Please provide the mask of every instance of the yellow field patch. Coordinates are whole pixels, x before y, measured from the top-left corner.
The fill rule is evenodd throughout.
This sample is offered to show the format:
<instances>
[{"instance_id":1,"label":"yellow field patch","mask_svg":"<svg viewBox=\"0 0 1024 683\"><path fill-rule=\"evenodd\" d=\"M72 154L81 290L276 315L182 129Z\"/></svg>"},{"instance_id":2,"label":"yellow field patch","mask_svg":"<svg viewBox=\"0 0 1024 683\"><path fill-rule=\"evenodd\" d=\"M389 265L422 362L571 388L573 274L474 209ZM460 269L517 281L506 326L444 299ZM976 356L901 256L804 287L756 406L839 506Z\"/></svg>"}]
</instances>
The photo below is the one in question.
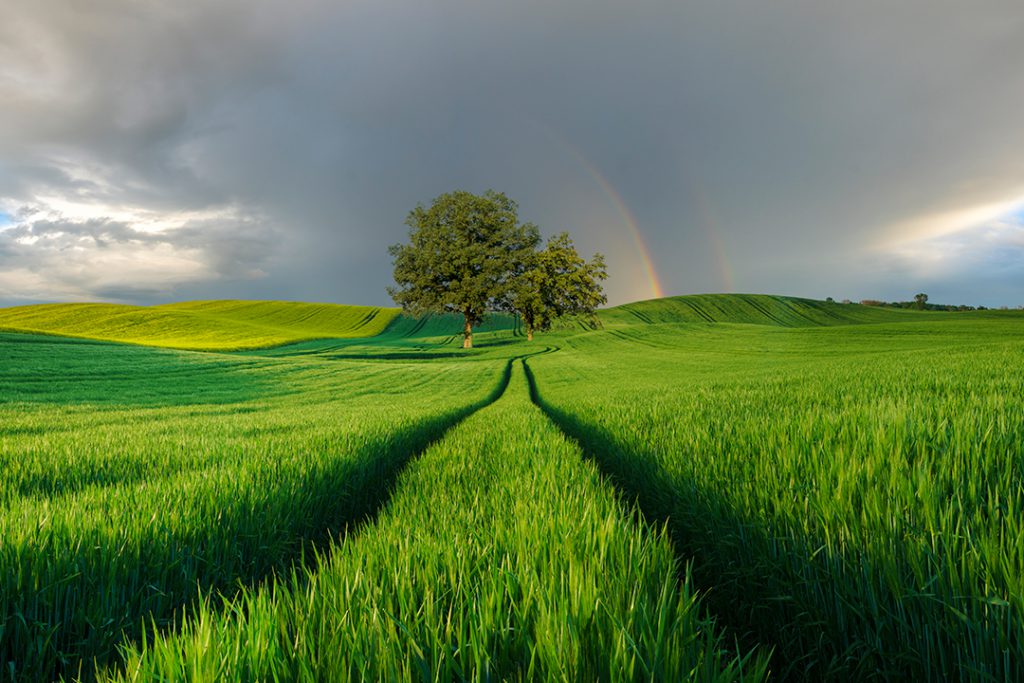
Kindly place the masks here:
<instances>
[{"instance_id":1,"label":"yellow field patch","mask_svg":"<svg viewBox=\"0 0 1024 683\"><path fill-rule=\"evenodd\" d=\"M311 339L368 337L381 333L400 312L397 308L271 301L198 301L148 307L113 304L44 304L0 309L0 330L40 333L193 350L234 350L258 348Z\"/></svg>"}]
</instances>

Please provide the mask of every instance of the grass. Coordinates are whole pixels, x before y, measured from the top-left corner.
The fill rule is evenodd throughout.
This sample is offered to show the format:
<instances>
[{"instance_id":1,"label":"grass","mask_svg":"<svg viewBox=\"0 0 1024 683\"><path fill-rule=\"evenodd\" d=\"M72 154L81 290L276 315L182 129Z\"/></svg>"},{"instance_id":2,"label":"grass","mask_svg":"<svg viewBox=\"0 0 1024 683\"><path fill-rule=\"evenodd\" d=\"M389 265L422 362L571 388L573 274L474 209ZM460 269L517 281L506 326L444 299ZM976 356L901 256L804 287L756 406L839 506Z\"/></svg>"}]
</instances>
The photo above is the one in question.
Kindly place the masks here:
<instances>
[{"instance_id":1,"label":"grass","mask_svg":"<svg viewBox=\"0 0 1024 683\"><path fill-rule=\"evenodd\" d=\"M560 352L530 360L544 408L652 519L667 521L680 555L693 558L697 584L709 592L709 606L748 641L776 648L772 668L785 677L818 679L907 678L914 680L1019 680L1024 674L1024 524L1024 317L968 314L924 314L906 318L908 322L792 329L734 324L638 324L629 329L565 336Z\"/></svg>"},{"instance_id":2,"label":"grass","mask_svg":"<svg viewBox=\"0 0 1024 683\"><path fill-rule=\"evenodd\" d=\"M144 307L112 304L47 304L0 309L0 330L46 334L182 349L203 350L240 350L280 345L309 339L365 337L379 334L399 315L399 309L271 301L197 301L163 306Z\"/></svg>"},{"instance_id":3,"label":"grass","mask_svg":"<svg viewBox=\"0 0 1024 683\"><path fill-rule=\"evenodd\" d=\"M926 312L871 307L855 304L844 304L781 296L746 294L709 294L680 296L631 303L601 312L600 317L606 326L670 323L737 323L792 327L804 327L889 322L903 322L928 316Z\"/></svg>"},{"instance_id":4,"label":"grass","mask_svg":"<svg viewBox=\"0 0 1024 683\"><path fill-rule=\"evenodd\" d=\"M577 449L530 402L521 366L516 362L506 396L466 420L407 469L401 477L386 513L373 525L272 588L248 591L231 603L201 602L181 633L156 639L128 657L123 680L587 680L677 680L698 676L705 680L757 680L763 675L764 661L741 657L721 639L710 622L700 616L688 583L675 580L679 570L666 537L638 525L594 468L583 462Z\"/></svg>"},{"instance_id":5,"label":"grass","mask_svg":"<svg viewBox=\"0 0 1024 683\"><path fill-rule=\"evenodd\" d=\"M6 404L64 404L69 411L81 403L81 411L90 412L98 405L145 406L233 403L262 396L273 396L281 375L288 375L287 368L257 371L252 358L220 354L183 354L176 351L29 334L0 333L0 411ZM20 410L12 410L7 418L18 423ZM5 422L0 428L0 434L11 425ZM33 408L25 406L24 411L30 412Z\"/></svg>"},{"instance_id":6,"label":"grass","mask_svg":"<svg viewBox=\"0 0 1024 683\"><path fill-rule=\"evenodd\" d=\"M780 679L1021 680L1024 649L1024 316L1014 312L943 313L893 310L757 295L707 295L642 302L601 312L601 331L571 325L526 344L513 319L495 315L463 352L455 317L366 319L347 307L198 302L137 310L175 317L162 332L155 321L147 345L216 338L233 352L202 353L21 333L0 333L0 581L0 679L103 678L142 680L326 680L372 678L407 680L579 680ZM82 308L62 332L115 325L105 308ZM54 318L41 307L0 311L0 320ZM358 337L321 335L334 322ZM269 341L277 329L296 343Z\"/></svg>"},{"instance_id":7,"label":"grass","mask_svg":"<svg viewBox=\"0 0 1024 683\"><path fill-rule=\"evenodd\" d=\"M306 552L374 512L384 500L396 474L411 457L458 420L484 403L500 379L504 362L434 363L426 373L417 365L228 357L76 342L79 356L67 400L58 400L61 384L27 391L32 399L0 403L0 659L8 673L23 680L48 680L60 675L90 675L93 665L115 660L117 645L140 638L146 627L167 628L179 621L182 608L214 590L231 594L241 585L254 585L286 570ZM62 358L52 356L53 340L39 339L34 372L58 374Z\"/></svg>"}]
</instances>

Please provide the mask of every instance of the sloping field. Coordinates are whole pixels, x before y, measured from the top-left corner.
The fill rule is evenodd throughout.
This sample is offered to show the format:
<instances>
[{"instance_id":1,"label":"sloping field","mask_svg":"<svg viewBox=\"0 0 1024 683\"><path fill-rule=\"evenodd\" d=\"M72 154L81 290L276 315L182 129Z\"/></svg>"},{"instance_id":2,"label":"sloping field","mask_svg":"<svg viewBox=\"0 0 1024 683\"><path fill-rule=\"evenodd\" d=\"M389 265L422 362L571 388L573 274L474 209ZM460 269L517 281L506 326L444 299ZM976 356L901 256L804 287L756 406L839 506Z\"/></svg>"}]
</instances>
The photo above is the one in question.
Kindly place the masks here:
<instances>
[{"instance_id":1,"label":"sloping field","mask_svg":"<svg viewBox=\"0 0 1024 683\"><path fill-rule=\"evenodd\" d=\"M525 341L510 316L493 315L470 350L460 349L458 316L410 318L385 309L262 302L193 302L157 308L60 306L64 331L147 330L117 317L149 314L152 340L257 340L319 337L259 350L202 353L37 334L0 333L0 682L109 677L120 680L758 680L764 672L778 680L1024 680L1024 315L1018 312L926 312L887 310L770 296L714 295L641 302L603 311L604 329L572 327ZM2 311L24 322L47 308Z\"/></svg>"},{"instance_id":2,"label":"sloping field","mask_svg":"<svg viewBox=\"0 0 1024 683\"><path fill-rule=\"evenodd\" d=\"M264 359L232 354L197 353L27 335L0 335L0 357L16 361L0 364L0 667L0 681L91 678L93 666L117 659L117 646L141 637L144 627L167 628L203 595L232 594L242 585L256 585L276 573L283 575L313 547L322 547L380 507L403 464L461 418L487 402L505 377L505 362L411 364Z\"/></svg>"},{"instance_id":3,"label":"sloping field","mask_svg":"<svg viewBox=\"0 0 1024 683\"><path fill-rule=\"evenodd\" d=\"M293 343L275 347L251 350L246 354L269 357L295 357L302 356L345 360L368 359L422 361L441 359L478 359L491 356L506 357L502 348L514 342L518 332L513 316L502 313L492 313L487 316L484 323L474 328L474 348L467 352L461 348L463 324L461 316L450 314L424 316L418 319L403 313L395 317L384 331L372 337L350 338L325 338Z\"/></svg>"},{"instance_id":4,"label":"sloping field","mask_svg":"<svg viewBox=\"0 0 1024 683\"><path fill-rule=\"evenodd\" d=\"M462 338L463 320L462 315L452 314L430 315L418 318L401 313L382 334L382 338L387 339L412 338L447 338L457 336L460 343ZM481 333L509 330L515 329L515 322L512 316L504 313L490 313L482 324L474 328L474 336Z\"/></svg>"},{"instance_id":5,"label":"sloping field","mask_svg":"<svg viewBox=\"0 0 1024 683\"><path fill-rule=\"evenodd\" d=\"M774 651L772 670L783 678L801 680L1024 680L1024 315L984 313L910 313L908 322L800 327L756 325L634 325L562 337L559 352L530 359L541 404L652 522L669 526L681 557L694 561L694 576L712 611L741 634ZM745 297L717 301L743 310ZM676 310L671 299L662 310Z\"/></svg>"},{"instance_id":6,"label":"sloping field","mask_svg":"<svg viewBox=\"0 0 1024 683\"><path fill-rule=\"evenodd\" d=\"M373 344L406 343L417 339L434 345L452 343L462 332L461 316L451 314L410 317L393 308L271 301L212 300L195 301L147 307L112 304L47 304L0 309L0 331L27 332L193 350L243 350L273 347L310 340L375 338ZM605 326L678 323L734 323L797 327L909 321L942 318L942 314L866 307L858 304L838 304L782 296L711 294L673 297L632 303L600 311L599 316ZM495 313L473 332L478 333L517 331L515 319L507 314Z\"/></svg>"},{"instance_id":7,"label":"sloping field","mask_svg":"<svg viewBox=\"0 0 1024 683\"><path fill-rule=\"evenodd\" d=\"M799 327L911 321L929 317L936 317L935 313L871 307L854 304L829 303L824 301L772 295L742 294L707 294L679 296L636 302L601 311L599 315L604 325L678 323L739 323Z\"/></svg>"},{"instance_id":8,"label":"sloping field","mask_svg":"<svg viewBox=\"0 0 1024 683\"><path fill-rule=\"evenodd\" d=\"M457 426L404 471L381 518L302 571L268 589L246 590L229 610L204 602L184 631L154 640L146 651L129 654L123 673L112 671L114 680L539 681L758 681L764 677L765 662L755 654L743 656L703 617L663 534L646 527L618 503L614 491L572 443L531 402L521 363L513 362L503 396Z\"/></svg>"},{"instance_id":9,"label":"sloping field","mask_svg":"<svg viewBox=\"0 0 1024 683\"><path fill-rule=\"evenodd\" d=\"M37 333L194 350L235 350L265 347L318 338L348 338L373 336L383 331L400 311L394 308L270 301L229 301L201 301L150 307L109 304L47 304L0 309L0 330Z\"/></svg>"}]
</instances>

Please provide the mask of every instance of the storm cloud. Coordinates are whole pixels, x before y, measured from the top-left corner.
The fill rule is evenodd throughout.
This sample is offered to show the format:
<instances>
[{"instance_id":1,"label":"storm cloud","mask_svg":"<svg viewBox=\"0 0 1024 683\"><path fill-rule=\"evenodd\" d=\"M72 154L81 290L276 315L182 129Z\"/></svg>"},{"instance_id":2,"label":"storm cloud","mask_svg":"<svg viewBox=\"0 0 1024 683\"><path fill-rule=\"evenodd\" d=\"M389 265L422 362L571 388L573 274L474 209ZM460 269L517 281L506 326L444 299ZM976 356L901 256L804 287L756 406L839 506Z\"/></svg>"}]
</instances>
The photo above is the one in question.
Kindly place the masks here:
<instances>
[{"instance_id":1,"label":"storm cloud","mask_svg":"<svg viewBox=\"0 0 1024 683\"><path fill-rule=\"evenodd\" d=\"M905 299L924 289L934 302L1024 305L1019 216L1024 202L1024 126L1024 11L1014 2L583 2L205 2L12 0L0 14L0 303L97 299L148 303L185 298L250 297L385 304L391 275L386 245L405 239L404 216L412 207L452 188L504 190L545 233L569 229L583 250L608 255L612 302L650 297L656 289L643 260L646 250L665 293L752 291L823 297Z\"/></svg>"}]
</instances>

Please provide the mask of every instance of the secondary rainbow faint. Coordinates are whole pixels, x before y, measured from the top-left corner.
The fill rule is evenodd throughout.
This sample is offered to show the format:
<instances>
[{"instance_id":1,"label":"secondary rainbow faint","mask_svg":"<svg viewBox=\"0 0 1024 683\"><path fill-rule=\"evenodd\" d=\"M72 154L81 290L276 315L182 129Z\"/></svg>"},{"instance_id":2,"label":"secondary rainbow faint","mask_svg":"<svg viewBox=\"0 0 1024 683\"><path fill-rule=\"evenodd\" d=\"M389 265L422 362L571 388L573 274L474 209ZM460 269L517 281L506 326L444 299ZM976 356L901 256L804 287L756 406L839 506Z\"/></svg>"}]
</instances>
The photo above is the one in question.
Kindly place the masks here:
<instances>
[{"instance_id":1,"label":"secondary rainbow faint","mask_svg":"<svg viewBox=\"0 0 1024 683\"><path fill-rule=\"evenodd\" d=\"M719 225L713 206L702 185L691 177L687 183L690 199L699 219L700 224L703 228L714 255L715 263L723 292L735 292L735 281L732 267L727 258L726 251L720 236Z\"/></svg>"},{"instance_id":2,"label":"secondary rainbow faint","mask_svg":"<svg viewBox=\"0 0 1024 683\"><path fill-rule=\"evenodd\" d=\"M549 138L555 141L578 162L598 185L621 217L635 245L650 290L651 298L663 298L665 291L650 252L635 217L624 200L598 168L578 149L546 125L536 122Z\"/></svg>"}]
</instances>

